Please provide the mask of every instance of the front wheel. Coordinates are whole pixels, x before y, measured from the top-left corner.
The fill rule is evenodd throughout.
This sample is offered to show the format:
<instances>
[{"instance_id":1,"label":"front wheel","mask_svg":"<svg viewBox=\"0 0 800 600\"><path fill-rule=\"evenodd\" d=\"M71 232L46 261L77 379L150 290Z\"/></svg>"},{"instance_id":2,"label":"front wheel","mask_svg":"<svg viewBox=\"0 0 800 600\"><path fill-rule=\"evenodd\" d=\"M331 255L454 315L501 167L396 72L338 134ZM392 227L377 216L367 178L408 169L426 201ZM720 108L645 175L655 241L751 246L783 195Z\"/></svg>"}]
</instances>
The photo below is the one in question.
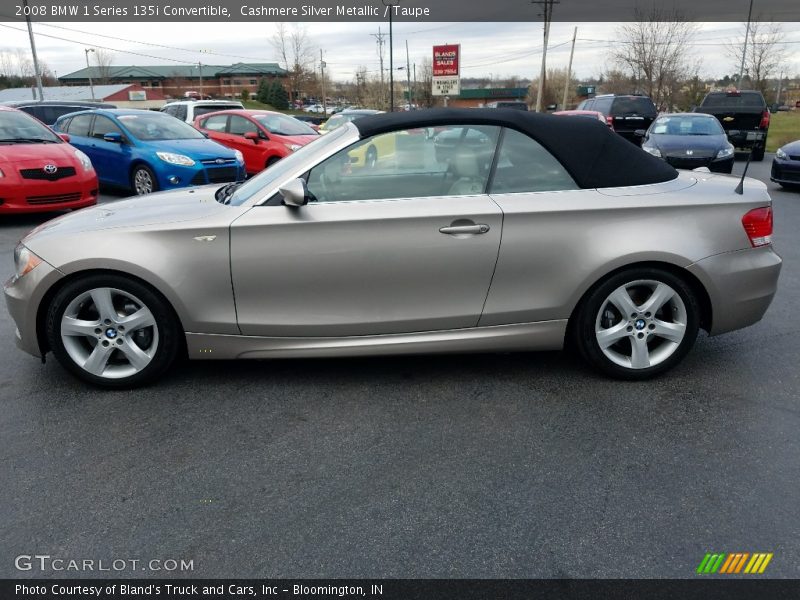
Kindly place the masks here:
<instances>
[{"instance_id":1,"label":"front wheel","mask_svg":"<svg viewBox=\"0 0 800 600\"><path fill-rule=\"evenodd\" d=\"M164 372L175 360L180 344L180 332L176 318L164 300L144 284L118 275L92 275L68 283L54 297L47 314L47 335L50 347L61 365L82 380L105 387L134 387L151 381Z\"/></svg>"},{"instance_id":2,"label":"front wheel","mask_svg":"<svg viewBox=\"0 0 800 600\"><path fill-rule=\"evenodd\" d=\"M693 291L682 279L667 271L654 268L641 268L624 271L609 278L590 293L577 312L574 329L577 345L585 360L594 367L614 377L632 380L646 379L666 371L679 363L692 347L699 329L700 311L699 303Z\"/></svg>"},{"instance_id":3,"label":"front wheel","mask_svg":"<svg viewBox=\"0 0 800 600\"><path fill-rule=\"evenodd\" d=\"M144 165L138 165L133 171L131 177L131 186L133 191L138 195L148 194L158 190L157 180L152 170L148 167Z\"/></svg>"},{"instance_id":4,"label":"front wheel","mask_svg":"<svg viewBox=\"0 0 800 600\"><path fill-rule=\"evenodd\" d=\"M765 154L765 148L761 147L762 148L753 148L752 153L751 160L756 162L763 161Z\"/></svg>"}]
</instances>

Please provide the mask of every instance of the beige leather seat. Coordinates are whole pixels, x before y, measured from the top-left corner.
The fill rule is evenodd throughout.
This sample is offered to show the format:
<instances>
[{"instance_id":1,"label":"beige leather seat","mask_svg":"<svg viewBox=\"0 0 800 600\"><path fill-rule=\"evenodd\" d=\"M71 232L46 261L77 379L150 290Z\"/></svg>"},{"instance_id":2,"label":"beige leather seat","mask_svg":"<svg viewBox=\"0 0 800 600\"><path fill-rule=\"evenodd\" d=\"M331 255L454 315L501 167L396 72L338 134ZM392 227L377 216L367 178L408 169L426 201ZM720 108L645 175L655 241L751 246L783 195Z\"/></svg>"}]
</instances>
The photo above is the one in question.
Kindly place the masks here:
<instances>
[{"instance_id":1,"label":"beige leather seat","mask_svg":"<svg viewBox=\"0 0 800 600\"><path fill-rule=\"evenodd\" d=\"M458 150L451 161L451 169L457 178L448 190L448 195L467 195L484 193L485 180L481 175L478 160L474 153L469 150Z\"/></svg>"}]
</instances>

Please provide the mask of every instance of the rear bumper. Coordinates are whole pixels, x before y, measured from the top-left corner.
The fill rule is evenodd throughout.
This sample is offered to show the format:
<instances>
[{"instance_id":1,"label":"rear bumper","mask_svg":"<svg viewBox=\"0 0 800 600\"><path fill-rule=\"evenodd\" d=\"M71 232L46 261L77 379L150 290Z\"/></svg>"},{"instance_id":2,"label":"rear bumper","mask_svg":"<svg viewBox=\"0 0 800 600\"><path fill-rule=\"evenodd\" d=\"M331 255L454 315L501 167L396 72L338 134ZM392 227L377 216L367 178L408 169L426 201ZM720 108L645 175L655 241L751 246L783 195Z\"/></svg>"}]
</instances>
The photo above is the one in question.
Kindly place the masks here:
<instances>
[{"instance_id":1,"label":"rear bumper","mask_svg":"<svg viewBox=\"0 0 800 600\"><path fill-rule=\"evenodd\" d=\"M688 270L696 276L704 286L710 297L712 312L711 336L743 328L758 322L766 312L776 292L782 261L779 255L775 253L771 246L724 253L706 258L689 266Z\"/></svg>"},{"instance_id":2,"label":"rear bumper","mask_svg":"<svg viewBox=\"0 0 800 600\"><path fill-rule=\"evenodd\" d=\"M761 148L765 147L768 132L764 130L731 130L726 132L729 142L737 148Z\"/></svg>"}]
</instances>

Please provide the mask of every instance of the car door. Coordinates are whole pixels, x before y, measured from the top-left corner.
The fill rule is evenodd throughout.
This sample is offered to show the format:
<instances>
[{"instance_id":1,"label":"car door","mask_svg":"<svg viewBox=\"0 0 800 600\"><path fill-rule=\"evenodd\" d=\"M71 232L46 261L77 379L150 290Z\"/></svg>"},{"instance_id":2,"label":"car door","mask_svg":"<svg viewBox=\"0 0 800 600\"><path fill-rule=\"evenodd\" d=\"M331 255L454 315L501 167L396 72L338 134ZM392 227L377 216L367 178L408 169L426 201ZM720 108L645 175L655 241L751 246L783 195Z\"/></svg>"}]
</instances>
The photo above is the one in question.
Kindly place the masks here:
<instances>
[{"instance_id":1,"label":"car door","mask_svg":"<svg viewBox=\"0 0 800 600\"><path fill-rule=\"evenodd\" d=\"M318 164L307 173L308 189L313 198L306 206L257 205L234 222L231 229L231 267L240 331L246 335L277 336L345 336L404 333L474 327L478 323L497 260L503 220L502 212L485 192L491 161L480 163L470 147L452 163L436 162L432 139L395 131L395 153L373 166L354 167L351 159L367 145L380 143L374 137L362 140ZM479 127L496 142L498 127Z\"/></svg>"},{"instance_id":2,"label":"car door","mask_svg":"<svg viewBox=\"0 0 800 600\"><path fill-rule=\"evenodd\" d=\"M241 151L244 157L246 170L249 173L256 173L260 171L265 167L263 143L258 143L253 140L244 137L246 133L259 135L260 131L256 123L245 117L238 115L231 115L228 123L227 138L226 145L233 149Z\"/></svg>"},{"instance_id":3,"label":"car door","mask_svg":"<svg viewBox=\"0 0 800 600\"><path fill-rule=\"evenodd\" d=\"M503 240L490 290L480 322L480 326L488 326L568 319L575 291L593 269L593 260L619 250L606 247L590 247L593 230L597 228L598 215L607 212L607 204L595 189L580 189L561 163L540 144L525 134L504 128L493 176L488 188L491 197L504 212Z\"/></svg>"},{"instance_id":4,"label":"car door","mask_svg":"<svg viewBox=\"0 0 800 600\"><path fill-rule=\"evenodd\" d=\"M92 122L94 118L94 114L90 113L84 113L76 115L69 120L63 131L70 136L70 144L87 154L96 170L97 170L96 162L96 157L92 147L92 139L90 136ZM99 171L97 176L102 179Z\"/></svg>"},{"instance_id":5,"label":"car door","mask_svg":"<svg viewBox=\"0 0 800 600\"><path fill-rule=\"evenodd\" d=\"M95 116L91 132L91 139L89 143L93 164L100 180L119 186L126 186L130 185L129 176L129 170L131 158L131 150L129 142L118 125L108 117L100 114ZM108 133L118 133L121 137L120 143L104 141L104 136Z\"/></svg>"}]
</instances>

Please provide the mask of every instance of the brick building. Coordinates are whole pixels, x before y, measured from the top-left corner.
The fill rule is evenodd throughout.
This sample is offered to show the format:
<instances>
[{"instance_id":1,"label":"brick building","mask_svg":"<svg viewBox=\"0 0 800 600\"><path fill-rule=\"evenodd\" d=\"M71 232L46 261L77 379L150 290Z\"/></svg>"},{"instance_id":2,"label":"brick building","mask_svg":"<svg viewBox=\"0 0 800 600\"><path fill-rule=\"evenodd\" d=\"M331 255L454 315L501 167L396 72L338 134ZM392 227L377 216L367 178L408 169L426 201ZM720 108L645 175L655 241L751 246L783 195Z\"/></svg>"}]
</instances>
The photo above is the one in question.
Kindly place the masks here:
<instances>
[{"instance_id":1,"label":"brick building","mask_svg":"<svg viewBox=\"0 0 800 600\"><path fill-rule=\"evenodd\" d=\"M57 78L62 85L75 86L88 86L90 76L94 84L133 84L145 89L158 90L166 98L183 98L186 92L196 92L202 95L217 98L226 98L239 97L244 89L252 95L256 93L262 80L280 80L283 84L288 73L276 63L238 63L230 66L208 65L178 65L89 67Z\"/></svg>"}]
</instances>

